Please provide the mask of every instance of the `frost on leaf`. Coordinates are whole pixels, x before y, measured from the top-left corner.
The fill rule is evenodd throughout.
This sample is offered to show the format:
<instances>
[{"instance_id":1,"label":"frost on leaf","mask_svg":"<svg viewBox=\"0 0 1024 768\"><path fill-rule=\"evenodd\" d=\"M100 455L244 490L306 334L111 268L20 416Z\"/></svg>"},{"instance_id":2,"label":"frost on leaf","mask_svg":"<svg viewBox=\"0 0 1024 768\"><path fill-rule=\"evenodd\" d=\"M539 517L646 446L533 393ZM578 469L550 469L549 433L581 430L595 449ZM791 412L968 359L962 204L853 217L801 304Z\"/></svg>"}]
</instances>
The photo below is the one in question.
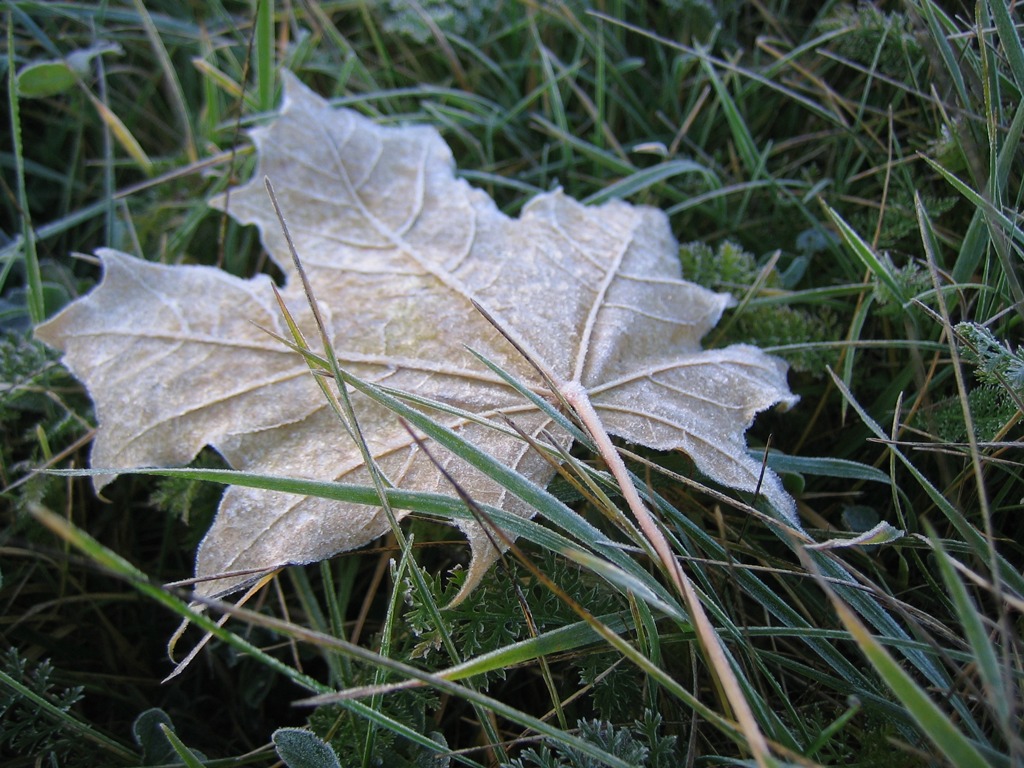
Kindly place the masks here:
<instances>
[{"instance_id":1,"label":"frost on leaf","mask_svg":"<svg viewBox=\"0 0 1024 768\"><path fill-rule=\"evenodd\" d=\"M762 467L747 456L744 434L756 413L777 403L792 404L783 362L745 344L703 352L699 340L718 320L730 298L681 280L676 241L662 212L617 201L589 208L557 192L538 196L513 220L502 214L485 194L455 177L451 153L435 130L425 127L381 127L353 112L333 108L288 75L282 111L270 126L253 132L260 164L253 181L231 193L229 211L238 221L258 225L267 249L287 278L281 294L308 338L317 338L312 317L262 180L271 179L343 368L361 378L476 414L475 420L432 409L431 416L542 487L554 475L551 465L514 434L486 426L511 420L526 434L569 442L543 413L480 363L466 348L475 350L542 395L549 393L538 367L559 387L585 391L608 433L652 448L684 450L707 477L736 489L755 490ZM105 276L97 288L36 330L40 339L65 351L65 363L90 390L99 426L90 457L93 467L119 469L188 463L204 445L214 446L236 470L370 485L359 451L327 404L303 359L262 329L289 336L266 276L243 281L211 267L155 265L112 250L101 250ZM322 559L370 542L387 530L386 517L376 508L232 486L225 494L215 521L199 549L196 570L200 578ZM364 396L352 400L370 449L388 481L406 490L454 493L393 414ZM435 445L432 452L474 499L527 517L532 510L484 475ZM471 589L497 556L477 524L462 523L474 556L465 589ZM760 490L784 519L796 524L794 504L770 472ZM237 574L202 582L198 591L211 595L232 592L254 579Z\"/></svg>"}]
</instances>

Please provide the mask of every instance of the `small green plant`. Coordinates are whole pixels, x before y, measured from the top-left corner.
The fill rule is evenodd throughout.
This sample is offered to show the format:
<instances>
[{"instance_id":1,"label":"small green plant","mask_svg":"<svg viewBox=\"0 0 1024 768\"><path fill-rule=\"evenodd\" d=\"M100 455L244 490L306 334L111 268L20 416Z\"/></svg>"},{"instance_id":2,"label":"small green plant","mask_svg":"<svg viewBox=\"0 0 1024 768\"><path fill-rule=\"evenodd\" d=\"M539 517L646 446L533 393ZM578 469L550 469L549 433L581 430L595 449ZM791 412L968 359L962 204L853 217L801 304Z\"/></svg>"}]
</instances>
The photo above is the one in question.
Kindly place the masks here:
<instances>
[{"instance_id":1,"label":"small green plant","mask_svg":"<svg viewBox=\"0 0 1024 768\"><path fill-rule=\"evenodd\" d=\"M1000 340L987 328L975 323L959 323L954 329L962 340L963 352L967 361L973 363L976 374L980 381L988 385L1002 387L1010 396L1024 397L1024 347L1011 348L1009 344Z\"/></svg>"},{"instance_id":2,"label":"small green plant","mask_svg":"<svg viewBox=\"0 0 1024 768\"><path fill-rule=\"evenodd\" d=\"M46 660L33 664L22 657L16 649L8 647L0 656L0 756L7 765L13 765L15 759L30 760L41 766L90 766L97 757L96 752L65 720L83 697L82 686L59 688L53 680L55 670Z\"/></svg>"},{"instance_id":3,"label":"small green plant","mask_svg":"<svg viewBox=\"0 0 1024 768\"><path fill-rule=\"evenodd\" d=\"M172 720L164 711L158 708L146 710L139 714L132 724L132 735L141 752L141 766L183 765L187 768L195 768L205 760L205 756L187 748L176 735Z\"/></svg>"},{"instance_id":4,"label":"small green plant","mask_svg":"<svg viewBox=\"0 0 1024 768\"><path fill-rule=\"evenodd\" d=\"M82 413L88 408L52 351L18 331L0 331L0 431L5 436L0 448L0 498L6 499L14 509L23 511L29 502L47 500L51 503L59 503L63 496L65 482L34 471L40 466L52 461L56 450L73 443L88 430L88 423Z\"/></svg>"},{"instance_id":5,"label":"small green plant","mask_svg":"<svg viewBox=\"0 0 1024 768\"><path fill-rule=\"evenodd\" d=\"M632 727L618 727L606 721L596 720L580 720L577 724L581 737L637 768L672 768L681 764L682 758L678 751L675 736L661 736L661 717L646 711L643 721L636 721ZM538 749L533 747L525 748L521 757L503 764L503 768L603 768L606 764L595 760L572 749L557 745L552 748L545 744Z\"/></svg>"},{"instance_id":6,"label":"small green plant","mask_svg":"<svg viewBox=\"0 0 1024 768\"><path fill-rule=\"evenodd\" d=\"M470 37L481 37L489 17L486 5L474 0L427 0L423 3L412 0L386 0L376 8L382 15L382 29L386 32L405 36L419 44L424 44L432 39L436 31L445 36Z\"/></svg>"},{"instance_id":7,"label":"small green plant","mask_svg":"<svg viewBox=\"0 0 1024 768\"><path fill-rule=\"evenodd\" d=\"M871 71L877 71L891 78L902 80L910 73L917 73L925 64L925 52L914 30L912 20L904 10L884 11L872 4L836 4L827 17L819 22L818 29L825 33L838 33L832 45L835 53Z\"/></svg>"},{"instance_id":8,"label":"small green plant","mask_svg":"<svg viewBox=\"0 0 1024 768\"><path fill-rule=\"evenodd\" d=\"M743 342L774 350L789 362L795 371L823 374L827 365L834 364L838 354L832 345L839 337L838 319L831 307L813 304L807 309L799 307L796 302L786 303L777 300L784 292L785 271L760 262L755 256L731 242L723 242L715 249L702 241L681 245L680 254L684 276L706 287L732 293L742 304L723 324L724 331L713 334L715 345ZM806 271L803 261L809 258L805 256L793 256L790 265L796 265L801 272ZM758 287L758 293L752 296L747 293L753 287Z\"/></svg>"}]
</instances>

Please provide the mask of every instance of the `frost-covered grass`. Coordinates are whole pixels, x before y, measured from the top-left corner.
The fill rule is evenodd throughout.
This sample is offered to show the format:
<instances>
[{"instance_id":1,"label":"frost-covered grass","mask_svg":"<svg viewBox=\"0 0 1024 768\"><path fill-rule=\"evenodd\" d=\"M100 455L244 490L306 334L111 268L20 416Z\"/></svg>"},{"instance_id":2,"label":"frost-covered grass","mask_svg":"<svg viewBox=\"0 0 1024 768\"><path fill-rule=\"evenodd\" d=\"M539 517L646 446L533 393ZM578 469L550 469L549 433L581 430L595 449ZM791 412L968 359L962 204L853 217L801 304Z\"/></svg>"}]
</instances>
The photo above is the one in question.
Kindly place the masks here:
<instances>
[{"instance_id":1,"label":"frost-covered grass","mask_svg":"<svg viewBox=\"0 0 1024 768\"><path fill-rule=\"evenodd\" d=\"M20 127L4 142L0 275L0 404L3 499L0 752L5 764L157 765L175 754L155 724L166 718L183 743L221 765L272 765L274 729L303 725L330 742L342 765L683 765L713 756L850 765L1024 765L1021 626L1024 601L1019 440L1024 385L1021 203L1024 49L1005 3L982 2L980 18L949 16L932 0L899 3L888 13L840 3L670 3L607 2L592 12L575 3L204 3L201 17L179 3L9 3L4 100ZM39 467L85 467L93 414L80 388L30 336L31 326L95 284L97 267L79 254L107 245L161 262L215 264L242 276L268 268L256 235L206 207L205 201L252 171L243 131L275 108L280 69L289 68L318 92L385 122L426 122L442 130L464 175L513 215L536 192L557 187L593 203L616 195L669 212L687 278L736 295L737 304L705 343L753 342L787 358L800 405L786 414L762 414L750 434L795 495L806 528L817 541L850 538L884 521L905 535L886 543L815 551L786 545L736 495L703 488L682 456L626 452L721 639L754 722L739 725L716 662L690 626L686 606L631 547L600 561L567 558L546 531L587 536L586 523L625 545L616 491L595 481L593 455L569 455L519 553L456 609L446 610L465 551L439 519L470 512L423 497L401 537L318 566L288 569L236 614L173 681L163 646L188 608L181 593L157 588L191 576L193 552L215 509L221 487L192 474L124 476L96 499L87 479L35 474ZM364 686L363 696L294 708L296 699ZM208 452L194 466L214 476L224 464ZM177 656L203 639L195 617ZM389 690L410 676L426 684Z\"/></svg>"}]
</instances>

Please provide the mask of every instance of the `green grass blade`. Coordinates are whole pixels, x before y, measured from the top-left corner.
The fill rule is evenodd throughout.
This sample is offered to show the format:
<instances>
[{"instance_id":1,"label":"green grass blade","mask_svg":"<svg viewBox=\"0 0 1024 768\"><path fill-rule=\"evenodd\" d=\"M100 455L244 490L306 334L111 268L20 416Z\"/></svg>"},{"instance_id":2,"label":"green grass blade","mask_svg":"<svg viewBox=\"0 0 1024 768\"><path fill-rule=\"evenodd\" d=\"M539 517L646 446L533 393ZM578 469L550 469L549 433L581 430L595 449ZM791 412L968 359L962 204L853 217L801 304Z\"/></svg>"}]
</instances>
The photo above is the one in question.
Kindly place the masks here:
<instances>
[{"instance_id":1,"label":"green grass blade","mask_svg":"<svg viewBox=\"0 0 1024 768\"><path fill-rule=\"evenodd\" d=\"M927 157L922 156L923 160L944 178L976 208L985 212L986 216L991 220L990 225L998 225L1007 231L1019 244L1024 245L1024 231L1011 215L999 209L996 205L934 160Z\"/></svg>"},{"instance_id":2,"label":"green grass blade","mask_svg":"<svg viewBox=\"0 0 1024 768\"><path fill-rule=\"evenodd\" d=\"M706 54L701 50L700 62L718 98L719 103L723 111L737 150L748 173L754 178L760 176L758 170L762 164L757 146L740 110Z\"/></svg>"},{"instance_id":3,"label":"green grass blade","mask_svg":"<svg viewBox=\"0 0 1024 768\"><path fill-rule=\"evenodd\" d=\"M867 628L844 602L830 593L833 606L840 618L867 659L880 675L892 692L902 703L923 732L949 762L956 766L981 766L990 765L973 742L966 738L947 715L933 702L929 696L871 634Z\"/></svg>"},{"instance_id":4,"label":"green grass blade","mask_svg":"<svg viewBox=\"0 0 1024 768\"><path fill-rule=\"evenodd\" d=\"M733 72L778 94L786 100L799 105L828 124L845 127L845 123L841 117L818 102L794 89L781 84L758 72L710 54L703 50L682 44L676 40L662 36L636 25L595 11L594 16L607 22L657 42L669 48L691 56L702 62L706 60L708 64L722 71ZM828 35L818 40L825 43L828 39Z\"/></svg>"},{"instance_id":5,"label":"green grass blade","mask_svg":"<svg viewBox=\"0 0 1024 768\"><path fill-rule=\"evenodd\" d=\"M854 397L850 391L833 373L832 380L869 429L905 467L921 486L931 500L958 532L965 542L977 555L997 564L1002 580L1019 596L1024 597L1024 576L1010 563L997 552L993 552L988 541L963 515L921 472L900 450Z\"/></svg>"},{"instance_id":6,"label":"green grass blade","mask_svg":"<svg viewBox=\"0 0 1024 768\"><path fill-rule=\"evenodd\" d=\"M1002 136L997 153L995 165L996 171L993 181L999 191L1011 189L1012 175L1019 162L1019 151L1024 131L1024 109L1017 109L1010 125Z\"/></svg>"},{"instance_id":7,"label":"green grass blade","mask_svg":"<svg viewBox=\"0 0 1024 768\"><path fill-rule=\"evenodd\" d=\"M841 378L848 387L852 383L857 355L865 327L871 314L870 310L875 303L875 297L868 291L863 298L856 306L849 324L845 340L846 348L841 363ZM847 404L843 402L840 409L841 417L845 420L847 412Z\"/></svg>"},{"instance_id":8,"label":"green grass blade","mask_svg":"<svg viewBox=\"0 0 1024 768\"><path fill-rule=\"evenodd\" d=\"M531 662L541 657L575 651L601 643L601 637L586 621L578 621L482 654L452 667L440 674L452 680L457 680L497 670L508 669ZM631 616L625 612L618 614L599 616L598 620L612 631L621 634L632 632L634 627Z\"/></svg>"},{"instance_id":9,"label":"green grass blade","mask_svg":"<svg viewBox=\"0 0 1024 768\"><path fill-rule=\"evenodd\" d=\"M585 552L597 552L631 574L646 574L647 588L655 591L661 600L670 602L674 599L614 541L566 507L566 514L558 514L548 520L563 528L572 539L536 522L498 508L480 505L486 515L502 528L547 550L558 551L573 549ZM373 506L379 506L379 497L374 487L352 485L229 470L186 468L142 468L119 470L51 470L53 474L84 477L102 475L135 474L185 478L335 500L341 502ZM447 520L473 520L473 516L459 499L445 494L407 491L391 488L385 490L392 508L413 510L420 514Z\"/></svg>"},{"instance_id":10,"label":"green grass blade","mask_svg":"<svg viewBox=\"0 0 1024 768\"><path fill-rule=\"evenodd\" d=\"M951 279L956 284L964 284L969 282L979 267L986 253L989 242L989 233L984 209L976 208L964 235L956 260L951 271Z\"/></svg>"},{"instance_id":11,"label":"green grass blade","mask_svg":"<svg viewBox=\"0 0 1024 768\"><path fill-rule=\"evenodd\" d=\"M186 768L204 768L203 764L175 733L173 730L164 723L161 723L159 727L162 732L174 751Z\"/></svg>"},{"instance_id":12,"label":"green grass blade","mask_svg":"<svg viewBox=\"0 0 1024 768\"><path fill-rule=\"evenodd\" d=\"M936 560L947 593L955 608L955 614L962 626L984 685L984 692L992 709L997 715L997 720L1006 733L1012 733L1012 713L1010 708L1013 697L1012 691L1006 690L1005 679L1001 673L998 657L981 614L969 595L963 582L958 576L951 557L933 531L929 530L929 541L936 556Z\"/></svg>"},{"instance_id":13,"label":"green grass blade","mask_svg":"<svg viewBox=\"0 0 1024 768\"><path fill-rule=\"evenodd\" d=\"M741 586L742 590L785 626L800 631L809 631L806 641L810 647L826 661L830 668L850 681L857 681L860 687L867 689L872 687L866 677L829 643L821 642L813 636L813 628L804 616L765 583L754 573L744 568L734 569L733 577ZM724 547L689 517L680 513L674 506L656 492L651 497L658 510L678 527L681 536L695 543L706 558L721 562L728 562L730 556ZM681 476L673 475L673 479L684 480ZM709 585L705 584L705 590L710 592Z\"/></svg>"},{"instance_id":14,"label":"green grass blade","mask_svg":"<svg viewBox=\"0 0 1024 768\"><path fill-rule=\"evenodd\" d=\"M588 435L584 432L563 413L544 398L532 391L497 365L484 356L472 349L468 350L483 364L519 393L523 397L544 413L562 429L572 436L573 440L583 445L589 450L593 451L593 445Z\"/></svg>"},{"instance_id":15,"label":"green grass blade","mask_svg":"<svg viewBox=\"0 0 1024 768\"><path fill-rule=\"evenodd\" d=\"M19 215L21 227L21 250L25 265L28 313L32 324L37 324L46 318L41 275L26 187L19 98L18 94L13 25L8 17L7 34L8 103L13 146ZM8 273L13 264L13 259L0 267L0 290L4 287Z\"/></svg>"},{"instance_id":16,"label":"green grass blade","mask_svg":"<svg viewBox=\"0 0 1024 768\"><path fill-rule=\"evenodd\" d=\"M874 249L833 209L826 206L826 212L839 231L842 238L852 252L863 265L888 289L894 299L902 306L906 304L908 299L892 272L890 266L885 263L875 254Z\"/></svg>"},{"instance_id":17,"label":"green grass blade","mask_svg":"<svg viewBox=\"0 0 1024 768\"><path fill-rule=\"evenodd\" d=\"M845 480L858 480L882 483L886 485L892 484L889 475L875 467L859 462L843 459L827 457L808 457L787 455L775 450L769 450L767 454L767 463L770 468L778 472L822 476ZM749 455L760 460L764 455L763 451L749 450Z\"/></svg>"},{"instance_id":18,"label":"green grass blade","mask_svg":"<svg viewBox=\"0 0 1024 768\"><path fill-rule=\"evenodd\" d=\"M1024 94L1024 43L1021 38L1021 33L1010 14L1009 5L1001 0L983 0L993 19L998 35L1000 50L1006 58L1010 72L1017 88L1018 94Z\"/></svg>"},{"instance_id":19,"label":"green grass blade","mask_svg":"<svg viewBox=\"0 0 1024 768\"><path fill-rule=\"evenodd\" d=\"M707 182L709 187L718 187L718 181L715 173L705 166L694 161L677 159L666 161L644 169L639 170L620 180L605 187L581 201L589 205L597 205L612 199L625 199L644 191L674 177L685 174L697 174Z\"/></svg>"},{"instance_id":20,"label":"green grass blade","mask_svg":"<svg viewBox=\"0 0 1024 768\"><path fill-rule=\"evenodd\" d=\"M403 597L401 589L393 589L388 602L388 608L384 616L384 622L379 633L380 640L378 646L380 655L387 658L392 655L395 625ZM401 584L411 563L413 568L419 567L413 562L412 551L413 538L410 534L403 542L401 557L396 567L392 560L392 583L396 585ZM363 750L363 768L368 768L372 764L376 734L376 729L367 729ZM384 668L378 667L374 673L374 684L381 685L388 676ZM369 705L374 710L380 709L381 701L380 696L373 696ZM425 600L431 600L429 590L424 589L420 596ZM443 623L437 625L439 632L446 634ZM438 611L434 610L435 621L439 618ZM449 634L447 642L452 643ZM485 714L478 711L478 715ZM492 738L490 732L487 737Z\"/></svg>"},{"instance_id":21,"label":"green grass blade","mask_svg":"<svg viewBox=\"0 0 1024 768\"><path fill-rule=\"evenodd\" d=\"M832 580L834 589L878 630L883 632L886 636L903 640L908 639L907 634L885 609L870 595L857 588L855 579L844 566L825 552L801 549L827 578ZM947 685L947 677L928 655L917 646L902 644L901 648L908 659L924 674L937 685ZM849 680L862 680L865 690L873 690L874 686L846 661L826 648L818 646L817 650L825 657L832 656L837 669L842 669ZM774 600L769 600L764 607L771 606L773 614L781 618L790 615L785 603L779 604ZM659 507L667 514L674 514L671 505L659 503ZM676 512L676 517L692 528L692 524ZM805 621L801 618L797 618L796 627ZM744 573L740 569L738 579ZM841 391L846 389L840 384ZM833 379L838 380L833 373Z\"/></svg>"},{"instance_id":22,"label":"green grass blade","mask_svg":"<svg viewBox=\"0 0 1024 768\"><path fill-rule=\"evenodd\" d=\"M955 51L950 42L950 38L961 33L956 26L933 0L921 0L919 6L923 10L930 34L929 41L936 49L945 67L945 73L952 79L960 104L969 106L972 102L963 74L963 68L970 68L977 72L977 67L969 67L974 57L964 48Z\"/></svg>"},{"instance_id":23,"label":"green grass blade","mask_svg":"<svg viewBox=\"0 0 1024 768\"><path fill-rule=\"evenodd\" d=\"M177 73L158 30L143 0L133 0L138 13L138 19L141 23L162 70L163 75L167 82L169 98L177 115L187 156L193 162L199 158L193 130L191 113L187 105ZM145 157L140 148L138 156ZM126 131L129 137L130 132Z\"/></svg>"},{"instance_id":24,"label":"green grass blade","mask_svg":"<svg viewBox=\"0 0 1024 768\"><path fill-rule=\"evenodd\" d=\"M257 0L257 10L255 24L254 54L256 61L257 98L260 110L266 112L272 111L275 107L276 88L274 24L275 0Z\"/></svg>"},{"instance_id":25,"label":"green grass blade","mask_svg":"<svg viewBox=\"0 0 1024 768\"><path fill-rule=\"evenodd\" d=\"M591 571L604 577L606 581L617 586L624 595L632 594L663 614L681 623L689 623L686 615L676 606L661 600L659 596L652 591L645 581L616 567L603 558L594 556L582 551L574 549L562 550L563 555Z\"/></svg>"}]
</instances>

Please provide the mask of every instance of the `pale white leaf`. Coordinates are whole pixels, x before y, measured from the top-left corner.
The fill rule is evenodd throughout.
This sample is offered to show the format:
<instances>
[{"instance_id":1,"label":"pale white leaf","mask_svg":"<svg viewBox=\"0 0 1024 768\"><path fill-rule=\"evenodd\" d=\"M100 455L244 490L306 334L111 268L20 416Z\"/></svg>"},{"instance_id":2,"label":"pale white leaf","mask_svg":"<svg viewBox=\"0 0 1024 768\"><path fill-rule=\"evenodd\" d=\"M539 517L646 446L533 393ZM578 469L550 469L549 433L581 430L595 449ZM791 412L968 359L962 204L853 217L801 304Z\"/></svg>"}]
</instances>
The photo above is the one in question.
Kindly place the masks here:
<instances>
[{"instance_id":1,"label":"pale white leaf","mask_svg":"<svg viewBox=\"0 0 1024 768\"><path fill-rule=\"evenodd\" d=\"M260 163L253 181L231 193L229 213L242 222L255 224L286 279L281 293L308 339L316 339L315 326L262 178L271 179L343 367L358 377L474 414L474 419L434 410L433 417L540 486L552 479L552 466L503 426L506 417L535 438L551 432L566 447L570 441L547 417L473 357L475 350L545 397L552 394L538 367L557 388L583 389L609 433L652 448L685 451L709 479L749 492L758 487L784 521L797 526L795 507L776 476L747 455L744 434L757 413L777 403L792 405L784 362L747 345L704 351L699 342L732 300L682 280L675 241L663 212L618 201L587 208L559 192L538 196L514 220L502 214L485 194L455 177L451 153L434 129L423 127L381 127L351 111L335 109L287 75L283 109L271 124L253 133ZM93 466L117 469L186 463L205 445L213 446L237 470L370 484L358 450L331 412L304 360L265 331L289 337L267 277L240 280L211 267L157 265L103 249L104 278L95 290L37 329L39 338L65 351L65 364L87 385L96 406L98 429L91 456ZM230 488L197 556L197 576L207 578L237 571L313 562L372 541L388 528L379 509L243 488ZM408 490L454 492L392 414L363 396L354 398L356 412L372 453L388 481ZM435 445L437 458L475 499L528 517L533 510L488 478ZM474 552L467 590L495 560L496 552L474 523L462 524ZM251 577L230 575L202 583L203 594L222 594L242 587Z\"/></svg>"}]
</instances>

